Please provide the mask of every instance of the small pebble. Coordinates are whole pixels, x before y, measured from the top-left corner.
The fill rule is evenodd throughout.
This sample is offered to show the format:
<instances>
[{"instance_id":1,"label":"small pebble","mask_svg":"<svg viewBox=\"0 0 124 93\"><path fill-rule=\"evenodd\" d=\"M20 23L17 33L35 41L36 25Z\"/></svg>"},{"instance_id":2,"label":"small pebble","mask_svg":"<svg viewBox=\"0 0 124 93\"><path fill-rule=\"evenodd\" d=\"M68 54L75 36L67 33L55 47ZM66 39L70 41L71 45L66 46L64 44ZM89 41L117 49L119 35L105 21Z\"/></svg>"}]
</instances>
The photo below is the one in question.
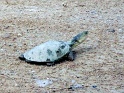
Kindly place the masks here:
<instances>
[{"instance_id":1,"label":"small pebble","mask_svg":"<svg viewBox=\"0 0 124 93\"><path fill-rule=\"evenodd\" d=\"M67 88L72 90L79 89L83 89L85 87L83 85L79 84L73 84L75 85L71 85L70 88Z\"/></svg>"},{"instance_id":2,"label":"small pebble","mask_svg":"<svg viewBox=\"0 0 124 93\"><path fill-rule=\"evenodd\" d=\"M91 86L94 88L97 88L97 86L95 85Z\"/></svg>"},{"instance_id":3,"label":"small pebble","mask_svg":"<svg viewBox=\"0 0 124 93\"><path fill-rule=\"evenodd\" d=\"M23 35L19 33L18 32L18 36L21 37Z\"/></svg>"},{"instance_id":4,"label":"small pebble","mask_svg":"<svg viewBox=\"0 0 124 93\"><path fill-rule=\"evenodd\" d=\"M4 49L0 49L2 51L4 51Z\"/></svg>"},{"instance_id":5,"label":"small pebble","mask_svg":"<svg viewBox=\"0 0 124 93\"><path fill-rule=\"evenodd\" d=\"M72 84L75 83L75 80L72 80L71 82Z\"/></svg>"},{"instance_id":6,"label":"small pebble","mask_svg":"<svg viewBox=\"0 0 124 93\"><path fill-rule=\"evenodd\" d=\"M1 37L6 38L10 38L11 34L10 33L6 33Z\"/></svg>"},{"instance_id":7,"label":"small pebble","mask_svg":"<svg viewBox=\"0 0 124 93\"><path fill-rule=\"evenodd\" d=\"M107 29L108 32L113 32L114 34L115 30L113 29Z\"/></svg>"},{"instance_id":8,"label":"small pebble","mask_svg":"<svg viewBox=\"0 0 124 93\"><path fill-rule=\"evenodd\" d=\"M44 87L48 85L53 83L52 80L47 79L45 80L36 79L36 84L40 87Z\"/></svg>"},{"instance_id":9,"label":"small pebble","mask_svg":"<svg viewBox=\"0 0 124 93\"><path fill-rule=\"evenodd\" d=\"M62 5L65 7L69 6L68 5L67 2L64 2Z\"/></svg>"}]
</instances>

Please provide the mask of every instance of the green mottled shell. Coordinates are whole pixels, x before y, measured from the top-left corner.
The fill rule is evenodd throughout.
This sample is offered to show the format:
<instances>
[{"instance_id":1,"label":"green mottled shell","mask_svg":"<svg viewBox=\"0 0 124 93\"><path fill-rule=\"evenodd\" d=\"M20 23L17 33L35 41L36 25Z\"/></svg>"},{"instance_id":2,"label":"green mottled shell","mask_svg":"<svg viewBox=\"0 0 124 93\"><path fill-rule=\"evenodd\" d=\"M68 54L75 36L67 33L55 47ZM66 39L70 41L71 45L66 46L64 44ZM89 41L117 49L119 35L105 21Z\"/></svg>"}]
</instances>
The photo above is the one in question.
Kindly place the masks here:
<instances>
[{"instance_id":1,"label":"green mottled shell","mask_svg":"<svg viewBox=\"0 0 124 93\"><path fill-rule=\"evenodd\" d=\"M23 54L24 58L29 61L42 62L53 62L59 59L64 56L70 51L70 47L68 43L67 42L59 41L49 41L47 42L35 47L32 49L28 51Z\"/></svg>"}]
</instances>

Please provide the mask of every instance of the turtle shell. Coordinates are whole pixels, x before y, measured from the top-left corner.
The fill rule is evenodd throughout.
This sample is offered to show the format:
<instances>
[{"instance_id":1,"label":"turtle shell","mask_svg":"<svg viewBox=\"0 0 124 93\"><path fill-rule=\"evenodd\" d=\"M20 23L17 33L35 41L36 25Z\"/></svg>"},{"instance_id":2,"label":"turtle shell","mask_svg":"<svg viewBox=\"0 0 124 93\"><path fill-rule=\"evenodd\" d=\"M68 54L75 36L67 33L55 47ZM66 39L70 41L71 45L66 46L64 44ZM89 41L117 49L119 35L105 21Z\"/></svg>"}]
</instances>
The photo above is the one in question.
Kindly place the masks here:
<instances>
[{"instance_id":1,"label":"turtle shell","mask_svg":"<svg viewBox=\"0 0 124 93\"><path fill-rule=\"evenodd\" d=\"M32 49L28 51L23 54L24 58L29 61L40 62L53 62L61 58L65 55L70 51L70 47L67 42L59 41L49 41L47 42L46 42L40 45L35 47Z\"/></svg>"}]
</instances>

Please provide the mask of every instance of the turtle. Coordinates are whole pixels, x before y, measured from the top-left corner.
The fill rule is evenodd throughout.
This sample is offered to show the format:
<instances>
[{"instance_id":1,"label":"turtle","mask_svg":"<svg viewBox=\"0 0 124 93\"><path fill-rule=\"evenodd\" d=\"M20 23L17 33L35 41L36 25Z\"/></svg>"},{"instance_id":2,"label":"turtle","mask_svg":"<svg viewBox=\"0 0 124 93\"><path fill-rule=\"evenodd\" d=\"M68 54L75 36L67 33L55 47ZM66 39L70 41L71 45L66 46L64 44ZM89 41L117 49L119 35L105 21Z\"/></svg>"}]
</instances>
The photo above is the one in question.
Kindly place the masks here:
<instances>
[{"instance_id":1,"label":"turtle","mask_svg":"<svg viewBox=\"0 0 124 93\"><path fill-rule=\"evenodd\" d=\"M71 61L73 61L74 60L76 55L75 56L76 52L72 50L74 49L74 48L80 44L86 39L88 35L88 31L83 31L77 35L76 36L71 39L73 40L65 41L61 41L51 40L46 42L34 47L34 48L31 49L26 51L26 52L20 55L19 58L20 60L24 60L29 63L35 62L36 63L45 63L49 66L56 64L54 63L57 62L62 59L67 59Z\"/></svg>"}]
</instances>

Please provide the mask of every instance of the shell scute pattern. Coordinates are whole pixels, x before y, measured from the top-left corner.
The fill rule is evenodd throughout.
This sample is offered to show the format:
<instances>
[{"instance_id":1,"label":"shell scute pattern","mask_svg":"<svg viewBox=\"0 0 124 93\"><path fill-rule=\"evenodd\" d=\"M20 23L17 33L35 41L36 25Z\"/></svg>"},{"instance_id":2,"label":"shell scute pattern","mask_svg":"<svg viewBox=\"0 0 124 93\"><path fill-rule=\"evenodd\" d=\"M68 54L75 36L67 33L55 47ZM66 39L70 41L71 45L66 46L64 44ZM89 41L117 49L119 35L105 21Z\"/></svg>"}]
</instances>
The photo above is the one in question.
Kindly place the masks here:
<instances>
[{"instance_id":1,"label":"shell scute pattern","mask_svg":"<svg viewBox=\"0 0 124 93\"><path fill-rule=\"evenodd\" d=\"M67 46L66 45L65 42L61 41L59 41L60 43L60 48L63 49Z\"/></svg>"},{"instance_id":2,"label":"shell scute pattern","mask_svg":"<svg viewBox=\"0 0 124 93\"><path fill-rule=\"evenodd\" d=\"M51 50L49 49L48 48L47 52L49 56L53 55Z\"/></svg>"},{"instance_id":3,"label":"shell scute pattern","mask_svg":"<svg viewBox=\"0 0 124 93\"><path fill-rule=\"evenodd\" d=\"M24 57L28 60L40 62L52 62L60 58L69 52L70 46L65 42L59 41L61 42L55 41L49 41L47 42L35 47L29 51L28 51L24 53Z\"/></svg>"},{"instance_id":4,"label":"shell scute pattern","mask_svg":"<svg viewBox=\"0 0 124 93\"><path fill-rule=\"evenodd\" d=\"M62 52L60 48L56 51L57 57L58 57L62 55Z\"/></svg>"}]
</instances>

